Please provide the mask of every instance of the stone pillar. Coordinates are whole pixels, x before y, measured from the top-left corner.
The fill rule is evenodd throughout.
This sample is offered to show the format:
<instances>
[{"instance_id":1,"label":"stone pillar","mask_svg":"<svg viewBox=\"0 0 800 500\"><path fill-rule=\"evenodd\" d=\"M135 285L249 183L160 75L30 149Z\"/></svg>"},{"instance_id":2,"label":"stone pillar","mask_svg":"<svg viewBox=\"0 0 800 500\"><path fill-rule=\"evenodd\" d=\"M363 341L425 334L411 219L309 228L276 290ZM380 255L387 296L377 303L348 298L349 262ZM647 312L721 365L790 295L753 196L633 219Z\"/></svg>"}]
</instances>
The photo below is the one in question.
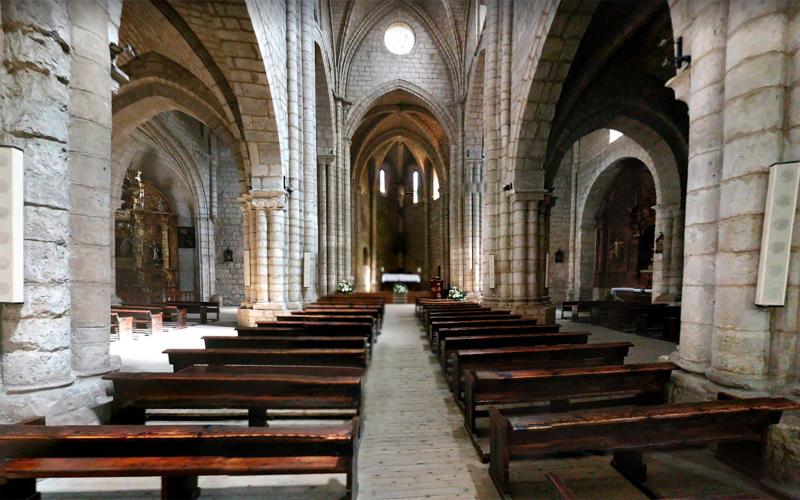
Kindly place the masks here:
<instances>
[{"instance_id":1,"label":"stone pillar","mask_svg":"<svg viewBox=\"0 0 800 500\"><path fill-rule=\"evenodd\" d=\"M238 312L238 322L240 326L255 326L258 321L267 321L275 318L275 313L286 309L286 293L287 275L285 267L286 228L285 221L286 194L282 192L252 191L239 198L244 217L243 224L245 230L245 250L249 251L250 259L244 264L249 267L250 286L245 288L245 300Z\"/></svg>"},{"instance_id":2,"label":"stone pillar","mask_svg":"<svg viewBox=\"0 0 800 500\"><path fill-rule=\"evenodd\" d=\"M18 147L24 151L25 194L24 199L25 303L20 305L2 304L0 331L2 343L2 387L8 394L69 385L73 382L71 351L70 289L69 284L70 173L67 159L70 92L70 29L66 2L24 2L0 0L3 35L0 57L0 79L3 96L0 143ZM9 422L32 414L36 408L12 407L11 398L1 395L0 421ZM109 237L105 228L101 237Z\"/></svg>"},{"instance_id":3,"label":"stone pillar","mask_svg":"<svg viewBox=\"0 0 800 500\"><path fill-rule=\"evenodd\" d=\"M336 285L338 280L337 267L337 257L338 253L336 245L336 213L338 209L338 205L336 201L336 162L331 162L326 165L327 185L327 194L326 198L327 204L327 233L325 243L327 247L327 253L328 293L333 293L336 289Z\"/></svg>"},{"instance_id":4,"label":"stone pillar","mask_svg":"<svg viewBox=\"0 0 800 500\"><path fill-rule=\"evenodd\" d=\"M251 263L250 255L253 251L250 238L250 216L247 202L240 198L239 201L239 207L242 213L242 230L243 236L242 240L243 248L243 257L244 261L243 266L246 278L243 284L243 288L244 298L241 307L246 307L252 304L252 278L249 274Z\"/></svg>"},{"instance_id":5,"label":"stone pillar","mask_svg":"<svg viewBox=\"0 0 800 500\"><path fill-rule=\"evenodd\" d=\"M111 134L111 93L110 58L108 48L108 16L105 3L97 0L89 0L82 2L69 2L69 14L72 25L72 76L70 82L69 158L70 180L70 243L72 354L72 365L76 374L84 376L102 374L111 370L109 347L111 280L111 235L107 229L111 224L110 190Z\"/></svg>"},{"instance_id":6,"label":"stone pillar","mask_svg":"<svg viewBox=\"0 0 800 500\"><path fill-rule=\"evenodd\" d=\"M201 216L194 219L197 233L197 251L199 266L199 294L202 300L210 300L212 296L216 294L215 286L216 282L215 275L216 261L214 225L207 216Z\"/></svg>"},{"instance_id":7,"label":"stone pillar","mask_svg":"<svg viewBox=\"0 0 800 500\"><path fill-rule=\"evenodd\" d=\"M682 273L683 273L684 225L684 212L682 207L676 206L673 210L672 237L670 242L671 248L670 276L671 276L669 292L672 297L677 297L681 294L683 278Z\"/></svg>"},{"instance_id":8,"label":"stone pillar","mask_svg":"<svg viewBox=\"0 0 800 500\"><path fill-rule=\"evenodd\" d=\"M353 246L352 235L352 231L355 215L352 209L353 205L352 196L351 160L350 156L351 142L351 138L345 138L344 145L343 193L342 222L344 234L343 241L343 266L343 276L354 283L352 264L352 250Z\"/></svg>"},{"instance_id":9,"label":"stone pillar","mask_svg":"<svg viewBox=\"0 0 800 500\"><path fill-rule=\"evenodd\" d=\"M785 106L786 92L783 68L786 60L784 40L787 30L786 8L781 1L755 5L748 2L730 2L727 31L728 35L724 88L724 156L720 184L718 251L716 258L716 288L711 368L707 373L708 378L724 385L758 389L769 387L771 320L770 310L754 305L769 168L771 164L783 160Z\"/></svg>"},{"instance_id":10,"label":"stone pillar","mask_svg":"<svg viewBox=\"0 0 800 500\"><path fill-rule=\"evenodd\" d=\"M318 212L319 230L318 245L319 253L317 274L319 282L319 294L323 295L327 294L329 290L328 279L328 268L327 213L328 208L327 193L327 170L329 167L329 159L320 155L317 156L318 180Z\"/></svg>"},{"instance_id":11,"label":"stone pillar","mask_svg":"<svg viewBox=\"0 0 800 500\"><path fill-rule=\"evenodd\" d=\"M675 361L685 370L703 373L710 364L715 298L715 273L719 211L719 183L723 158L723 99L728 1L720 0L712 3L698 2L689 3L689 8L699 10L693 13L695 30L688 50L693 60L690 69L678 75L677 79L690 78L685 95L677 95L689 104L690 122L686 214L681 319L681 341Z\"/></svg>"},{"instance_id":12,"label":"stone pillar","mask_svg":"<svg viewBox=\"0 0 800 500\"><path fill-rule=\"evenodd\" d=\"M318 251L319 239L317 209L317 172L318 168L316 154L317 147L316 138L316 93L314 35L314 0L303 0L302 7L302 60L303 82L303 158L304 162L303 177L304 206L303 237L303 251L311 254L311 266L319 267ZM302 283L303 288L303 303L309 303L315 301L318 293L315 279L312 283ZM301 276L305 275L306 269L301 268Z\"/></svg>"},{"instance_id":13,"label":"stone pillar","mask_svg":"<svg viewBox=\"0 0 800 500\"><path fill-rule=\"evenodd\" d=\"M523 193L513 193L509 196L511 211L511 242L510 282L513 304L515 308L525 304L528 298L527 279L531 271L528 267L528 260L527 256L528 250L528 221L530 217L528 210L528 201Z\"/></svg>"},{"instance_id":14,"label":"stone pillar","mask_svg":"<svg viewBox=\"0 0 800 500\"><path fill-rule=\"evenodd\" d=\"M673 234L672 227L673 219L672 208L659 205L654 207L656 214L656 221L655 240L663 236L662 245L662 252L653 254L652 298L654 302L672 302L669 292L672 270L671 266L672 242Z\"/></svg>"}]
</instances>

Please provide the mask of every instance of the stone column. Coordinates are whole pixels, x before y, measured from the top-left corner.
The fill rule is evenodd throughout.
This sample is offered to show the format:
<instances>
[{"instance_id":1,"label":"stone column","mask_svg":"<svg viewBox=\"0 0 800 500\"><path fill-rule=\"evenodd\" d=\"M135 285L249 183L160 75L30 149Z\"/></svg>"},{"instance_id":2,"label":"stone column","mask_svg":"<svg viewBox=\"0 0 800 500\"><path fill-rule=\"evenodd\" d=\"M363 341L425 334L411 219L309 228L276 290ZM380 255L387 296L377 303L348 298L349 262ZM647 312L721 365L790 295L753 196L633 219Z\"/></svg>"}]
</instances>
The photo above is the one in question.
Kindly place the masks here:
<instances>
[{"instance_id":1,"label":"stone column","mask_svg":"<svg viewBox=\"0 0 800 500\"><path fill-rule=\"evenodd\" d=\"M662 253L655 253L655 247L653 256L652 295L654 302L670 302L672 299L669 292L670 287L672 270L671 266L672 242L673 233L672 228L673 219L672 208L659 205L654 207L656 214L656 221L655 240L662 236Z\"/></svg>"},{"instance_id":2,"label":"stone column","mask_svg":"<svg viewBox=\"0 0 800 500\"><path fill-rule=\"evenodd\" d=\"M680 295L682 288L683 274L684 224L684 213L683 208L679 205L673 209L671 248L670 277L671 275L670 287L668 291L672 297L676 297Z\"/></svg>"},{"instance_id":3,"label":"stone column","mask_svg":"<svg viewBox=\"0 0 800 500\"><path fill-rule=\"evenodd\" d=\"M2 387L7 394L63 386L72 384L69 253L70 227L70 172L67 160L70 92L70 28L66 2L25 2L1 0L3 38L0 42L0 79L3 96L0 126L0 143L18 147L24 151L25 192L24 197L24 257L25 303L20 305L4 304L0 312L0 337L2 343ZM8 422L29 416L41 409L24 402L19 406L13 406L12 398L0 392L0 421ZM99 238L109 238L106 225Z\"/></svg>"},{"instance_id":4,"label":"stone column","mask_svg":"<svg viewBox=\"0 0 800 500\"><path fill-rule=\"evenodd\" d=\"M328 279L328 266L327 215L327 170L329 166L328 159L318 155L317 159L318 177L319 181L318 186L318 210L319 232L318 245L319 253L317 274L319 281L319 294L323 295L327 294L329 290Z\"/></svg>"},{"instance_id":5,"label":"stone column","mask_svg":"<svg viewBox=\"0 0 800 500\"><path fill-rule=\"evenodd\" d=\"M326 164L327 186L327 233L325 243L327 247L327 258L328 288L327 293L335 292L338 279L337 268L337 257L338 253L336 245L336 214L338 207L336 200L336 162Z\"/></svg>"},{"instance_id":6,"label":"stone column","mask_svg":"<svg viewBox=\"0 0 800 500\"><path fill-rule=\"evenodd\" d=\"M681 326L681 340L676 361L684 370L703 373L710 364L715 298L715 273L719 211L719 182L723 157L723 101L726 35L729 1L722 0L715 2L694 2L689 4L694 18L694 31L688 51L692 56L691 67L675 79L690 79L687 86L675 80L677 97L688 102L690 116L688 174L687 180L684 276L682 291Z\"/></svg>"},{"instance_id":7,"label":"stone column","mask_svg":"<svg viewBox=\"0 0 800 500\"><path fill-rule=\"evenodd\" d=\"M344 234L343 241L344 248L343 255L344 261L343 274L346 279L354 281L352 265L352 250L353 246L352 237L352 230L355 214L352 209L353 205L352 198L352 184L350 151L351 147L351 138L345 138L344 143L344 158L343 181L344 192L342 214L342 221Z\"/></svg>"},{"instance_id":8,"label":"stone column","mask_svg":"<svg viewBox=\"0 0 800 500\"><path fill-rule=\"evenodd\" d=\"M110 190L111 134L111 94L110 57L108 47L108 16L105 3L97 0L89 0L82 2L69 2L69 14L72 25L72 76L70 82L69 159L70 179L70 242L72 354L72 365L76 374L84 376L101 374L111 370L109 347L111 280L111 236L107 229L111 224Z\"/></svg>"},{"instance_id":9,"label":"stone column","mask_svg":"<svg viewBox=\"0 0 800 500\"><path fill-rule=\"evenodd\" d=\"M243 285L244 299L240 307L247 307L252 305L253 299L252 275L250 275L251 263L252 262L251 255L254 250L251 244L251 223L249 205L243 198L239 198L239 207L242 213L242 227L243 239L242 237L244 265L246 276L249 276L249 284L246 279Z\"/></svg>"},{"instance_id":10,"label":"stone column","mask_svg":"<svg viewBox=\"0 0 800 500\"><path fill-rule=\"evenodd\" d=\"M786 61L784 38L787 32L787 11L782 1L755 5L748 2L731 2L729 6L727 51L724 87L724 161L721 172L719 205L718 250L716 257L716 287L711 367L707 374L708 378L724 385L758 389L769 387L771 335L771 311L754 305L769 168L771 164L783 160L785 105L786 94L784 68Z\"/></svg>"},{"instance_id":11,"label":"stone column","mask_svg":"<svg viewBox=\"0 0 800 500\"><path fill-rule=\"evenodd\" d=\"M304 205L303 238L303 251L311 254L311 265L315 267L319 266L318 252L319 244L319 239L317 209L317 172L318 168L316 154L317 147L316 138L316 101L314 35L314 0L303 0L302 7L302 60L303 82L303 158L304 162L303 177ZM303 286L303 303L309 303L315 301L318 293L315 279L313 283L302 283L302 277L301 282ZM305 275L306 271L303 267L301 276Z\"/></svg>"},{"instance_id":12,"label":"stone column","mask_svg":"<svg viewBox=\"0 0 800 500\"><path fill-rule=\"evenodd\" d=\"M286 309L286 293L287 275L285 267L286 261L285 257L286 237L285 217L286 197L285 192L252 191L239 198L245 220L242 225L246 227L245 248L250 254L249 262L245 262L245 266L249 266L250 284L245 290L246 298L238 313L238 321L240 326L255 326L258 321L267 321L275 318L275 313Z\"/></svg>"},{"instance_id":13,"label":"stone column","mask_svg":"<svg viewBox=\"0 0 800 500\"><path fill-rule=\"evenodd\" d=\"M528 210L528 201L524 193L512 193L509 198L511 210L511 240L510 282L513 304L514 308L524 306L528 298L527 279L531 270L528 266L528 221L530 220Z\"/></svg>"},{"instance_id":14,"label":"stone column","mask_svg":"<svg viewBox=\"0 0 800 500\"><path fill-rule=\"evenodd\" d=\"M214 226L210 219L206 216L195 217L195 225L197 233L197 250L199 266L199 293L202 300L210 300L212 296L216 293L215 288L216 281L215 276L215 270L216 264L215 260L214 231Z\"/></svg>"}]
</instances>

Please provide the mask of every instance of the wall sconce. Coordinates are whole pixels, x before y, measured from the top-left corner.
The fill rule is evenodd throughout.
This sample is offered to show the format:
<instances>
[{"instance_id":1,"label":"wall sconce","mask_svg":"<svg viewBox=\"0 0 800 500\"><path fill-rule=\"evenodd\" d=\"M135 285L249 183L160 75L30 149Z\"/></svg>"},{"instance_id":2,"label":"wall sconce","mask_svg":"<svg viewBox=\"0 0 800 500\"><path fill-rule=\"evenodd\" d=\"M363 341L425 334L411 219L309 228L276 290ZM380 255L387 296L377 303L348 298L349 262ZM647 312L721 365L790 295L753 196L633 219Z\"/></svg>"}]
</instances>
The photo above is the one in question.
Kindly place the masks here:
<instances>
[{"instance_id":1,"label":"wall sconce","mask_svg":"<svg viewBox=\"0 0 800 500\"><path fill-rule=\"evenodd\" d=\"M655 243L654 253L657 254L662 254L663 252L664 233L659 233L658 237L656 238Z\"/></svg>"},{"instance_id":2,"label":"wall sconce","mask_svg":"<svg viewBox=\"0 0 800 500\"><path fill-rule=\"evenodd\" d=\"M502 190L506 192L511 191L513 188L513 183L509 183L502 186Z\"/></svg>"},{"instance_id":3,"label":"wall sconce","mask_svg":"<svg viewBox=\"0 0 800 500\"><path fill-rule=\"evenodd\" d=\"M226 263L233 263L233 252L228 246L223 252L223 262Z\"/></svg>"},{"instance_id":4,"label":"wall sconce","mask_svg":"<svg viewBox=\"0 0 800 500\"><path fill-rule=\"evenodd\" d=\"M554 259L555 263L563 263L564 261L564 251L559 248L555 253L554 255Z\"/></svg>"},{"instance_id":5,"label":"wall sconce","mask_svg":"<svg viewBox=\"0 0 800 500\"><path fill-rule=\"evenodd\" d=\"M668 57L663 61L663 66L673 64L676 70L681 70L685 62L687 66L691 63L691 56L683 54L683 41L682 37L678 37L674 42L668 39L662 39L657 46L662 47L670 43L674 44L675 48L674 53L675 53L674 57Z\"/></svg>"}]
</instances>

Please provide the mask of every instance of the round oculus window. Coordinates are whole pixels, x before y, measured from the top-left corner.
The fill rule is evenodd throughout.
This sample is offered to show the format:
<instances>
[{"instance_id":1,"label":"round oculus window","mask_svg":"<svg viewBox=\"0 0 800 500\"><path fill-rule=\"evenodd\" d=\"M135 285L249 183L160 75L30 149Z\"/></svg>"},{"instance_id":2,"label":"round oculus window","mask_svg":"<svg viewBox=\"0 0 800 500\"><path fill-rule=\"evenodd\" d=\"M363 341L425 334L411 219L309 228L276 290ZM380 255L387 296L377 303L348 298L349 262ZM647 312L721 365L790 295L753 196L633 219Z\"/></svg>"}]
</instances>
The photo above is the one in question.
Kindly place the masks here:
<instances>
[{"instance_id":1,"label":"round oculus window","mask_svg":"<svg viewBox=\"0 0 800 500\"><path fill-rule=\"evenodd\" d=\"M392 53L398 55L404 55L410 53L414 46L415 42L414 30L407 24L399 22L391 24L386 30L384 37L384 42L387 49Z\"/></svg>"}]
</instances>

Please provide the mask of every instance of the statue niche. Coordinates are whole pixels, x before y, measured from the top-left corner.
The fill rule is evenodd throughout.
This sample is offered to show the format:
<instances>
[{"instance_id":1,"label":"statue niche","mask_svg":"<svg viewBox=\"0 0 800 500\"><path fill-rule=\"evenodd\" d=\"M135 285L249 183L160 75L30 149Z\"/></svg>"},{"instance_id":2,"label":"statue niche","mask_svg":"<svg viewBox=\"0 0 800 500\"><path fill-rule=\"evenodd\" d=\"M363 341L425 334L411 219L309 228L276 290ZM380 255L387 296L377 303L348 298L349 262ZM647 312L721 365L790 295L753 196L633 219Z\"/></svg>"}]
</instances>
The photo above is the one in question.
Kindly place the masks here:
<instances>
[{"instance_id":1,"label":"statue niche","mask_svg":"<svg viewBox=\"0 0 800 500\"><path fill-rule=\"evenodd\" d=\"M115 216L116 284L117 295L126 303L147 303L164 300L169 290L177 288L179 283L177 240L177 217L171 208L166 196L152 184L143 179L140 171L129 170L123 182L121 209L117 211Z\"/></svg>"},{"instance_id":2,"label":"statue niche","mask_svg":"<svg viewBox=\"0 0 800 500\"><path fill-rule=\"evenodd\" d=\"M648 288L652 286L653 255L655 240L655 212L652 207L656 204L655 186L650 172L642 165L633 164L625 166L614 180L603 198L597 218L597 246L595 268L595 287L606 293L612 288L619 287Z\"/></svg>"}]
</instances>

